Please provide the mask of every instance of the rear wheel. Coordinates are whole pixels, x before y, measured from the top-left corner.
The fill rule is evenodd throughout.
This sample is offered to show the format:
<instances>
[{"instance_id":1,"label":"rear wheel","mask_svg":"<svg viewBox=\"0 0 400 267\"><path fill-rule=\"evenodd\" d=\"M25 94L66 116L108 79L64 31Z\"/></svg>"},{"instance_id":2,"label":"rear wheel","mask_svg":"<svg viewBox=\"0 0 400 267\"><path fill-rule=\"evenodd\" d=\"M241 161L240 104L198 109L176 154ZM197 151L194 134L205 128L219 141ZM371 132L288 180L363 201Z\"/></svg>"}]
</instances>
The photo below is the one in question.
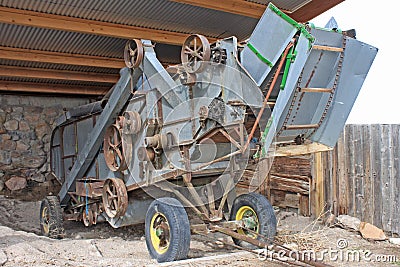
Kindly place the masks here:
<instances>
[{"instance_id":1,"label":"rear wheel","mask_svg":"<svg viewBox=\"0 0 400 267\"><path fill-rule=\"evenodd\" d=\"M63 238L64 234L63 220L61 207L58 198L55 196L48 196L42 200L40 211L40 227L42 235L52 238Z\"/></svg>"},{"instance_id":2,"label":"rear wheel","mask_svg":"<svg viewBox=\"0 0 400 267\"><path fill-rule=\"evenodd\" d=\"M250 193L248 194L240 195L234 201L229 220L242 221L244 228L242 229L238 229L238 233L242 234L255 239L264 240L261 236L265 237L268 243L272 242L276 232L277 223L273 208L267 199L263 195L256 193ZM256 247L242 240L237 239L233 239L234 243L240 246L255 249Z\"/></svg>"},{"instance_id":3,"label":"rear wheel","mask_svg":"<svg viewBox=\"0 0 400 267\"><path fill-rule=\"evenodd\" d=\"M167 197L154 200L149 207L146 215L145 224L146 244L151 257L155 259L159 262L166 262L178 260L186 258L188 254L190 243L190 226L187 214L181 203L177 199Z\"/></svg>"}]
</instances>

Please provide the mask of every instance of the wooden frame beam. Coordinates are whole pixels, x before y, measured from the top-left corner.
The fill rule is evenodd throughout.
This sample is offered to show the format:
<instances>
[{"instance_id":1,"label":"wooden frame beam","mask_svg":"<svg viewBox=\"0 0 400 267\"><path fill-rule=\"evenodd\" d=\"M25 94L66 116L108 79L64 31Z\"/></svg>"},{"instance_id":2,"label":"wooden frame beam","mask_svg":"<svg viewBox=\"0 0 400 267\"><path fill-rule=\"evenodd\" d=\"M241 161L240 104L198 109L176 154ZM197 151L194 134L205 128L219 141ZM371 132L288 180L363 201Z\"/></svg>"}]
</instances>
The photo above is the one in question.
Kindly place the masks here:
<instances>
[{"instance_id":1,"label":"wooden frame beam","mask_svg":"<svg viewBox=\"0 0 400 267\"><path fill-rule=\"evenodd\" d=\"M106 83L116 83L119 78L119 74L107 74L88 72L83 72L60 70L55 70L35 68L20 67L10 66L0 66L0 76L7 77L35 78L44 79L66 80L83 81L97 82Z\"/></svg>"},{"instance_id":2,"label":"wooden frame beam","mask_svg":"<svg viewBox=\"0 0 400 267\"><path fill-rule=\"evenodd\" d=\"M346 0L313 0L307 4L297 10L291 14L290 15L293 19L297 21L302 23L307 22L328 10L341 3L345 1Z\"/></svg>"},{"instance_id":3,"label":"wooden frame beam","mask_svg":"<svg viewBox=\"0 0 400 267\"><path fill-rule=\"evenodd\" d=\"M119 69L125 66L123 59L108 58L106 57L90 56L75 54L64 53L43 51L26 49L5 47L0 47L0 58L4 59L17 60L38 62L42 62L60 64L76 65L83 66L101 67L108 68L117 68Z\"/></svg>"},{"instance_id":4,"label":"wooden frame beam","mask_svg":"<svg viewBox=\"0 0 400 267\"><path fill-rule=\"evenodd\" d=\"M86 95L98 96L106 94L111 87L105 87L83 86L66 85L50 84L38 83L16 82L0 81L0 91L10 92L37 93L60 94Z\"/></svg>"},{"instance_id":5,"label":"wooden frame beam","mask_svg":"<svg viewBox=\"0 0 400 267\"><path fill-rule=\"evenodd\" d=\"M13 24L58 30L77 32L88 34L92 34L125 39L139 38L140 39L146 39L162 43L178 45L182 45L185 40L190 34L180 33L162 30L151 29L147 28L110 23L97 21L50 14L39 12L0 7L0 22L2 23Z\"/></svg>"}]
</instances>

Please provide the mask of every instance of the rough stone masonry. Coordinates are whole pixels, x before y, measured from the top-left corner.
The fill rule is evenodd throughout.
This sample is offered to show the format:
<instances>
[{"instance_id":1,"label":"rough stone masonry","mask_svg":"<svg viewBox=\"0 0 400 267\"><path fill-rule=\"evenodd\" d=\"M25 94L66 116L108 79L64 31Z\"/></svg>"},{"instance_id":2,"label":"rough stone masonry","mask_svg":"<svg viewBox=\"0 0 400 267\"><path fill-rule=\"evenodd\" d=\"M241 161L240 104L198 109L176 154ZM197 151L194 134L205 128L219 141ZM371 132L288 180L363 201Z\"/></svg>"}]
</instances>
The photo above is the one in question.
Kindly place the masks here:
<instances>
[{"instance_id":1,"label":"rough stone masonry","mask_svg":"<svg viewBox=\"0 0 400 267\"><path fill-rule=\"evenodd\" d=\"M16 190L23 189L28 183L32 182L41 183L45 181L50 169L50 157L49 153L51 133L55 123L55 119L61 115L66 109L89 103L89 98L37 96L9 95L0 95L0 191L7 189L10 190Z\"/></svg>"}]
</instances>

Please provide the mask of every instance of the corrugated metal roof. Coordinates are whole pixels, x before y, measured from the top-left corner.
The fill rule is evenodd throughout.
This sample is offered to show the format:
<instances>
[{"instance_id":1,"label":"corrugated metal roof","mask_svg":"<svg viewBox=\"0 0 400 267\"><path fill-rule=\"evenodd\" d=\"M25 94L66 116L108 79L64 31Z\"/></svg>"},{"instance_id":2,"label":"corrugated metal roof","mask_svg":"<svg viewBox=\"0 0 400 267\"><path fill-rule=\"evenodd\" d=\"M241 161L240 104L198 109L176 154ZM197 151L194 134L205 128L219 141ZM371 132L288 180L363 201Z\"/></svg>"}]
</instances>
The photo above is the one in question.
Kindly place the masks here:
<instances>
[{"instance_id":1,"label":"corrugated metal roof","mask_svg":"<svg viewBox=\"0 0 400 267\"><path fill-rule=\"evenodd\" d=\"M0 0L0 6L15 8L73 17L141 27L185 33L201 33L208 36L218 38L225 38L234 35L241 39L247 38L257 23L257 19L205 8L164 0L107 0L88 0L84 1L78 0Z\"/></svg>"},{"instance_id":2,"label":"corrugated metal roof","mask_svg":"<svg viewBox=\"0 0 400 267\"><path fill-rule=\"evenodd\" d=\"M69 53L105 57L123 59L123 51L126 40L124 39L108 37L103 36L56 30L52 30L27 26L13 25L0 23L0 30L1 34L0 41L0 46L38 50L56 52ZM163 62L174 63L179 63L180 51L182 47L162 44L157 44L155 49L160 58Z\"/></svg>"},{"instance_id":3,"label":"corrugated metal roof","mask_svg":"<svg viewBox=\"0 0 400 267\"><path fill-rule=\"evenodd\" d=\"M165 0L31 0L0 0L0 7L6 7L72 17L124 25L136 26L146 28L190 34L197 33L216 38L224 38L235 35L240 40L248 38L259 20L257 19L221 11ZM20 48L95 56L122 59L124 46L127 40L96 35L15 25L0 23L0 46ZM30 62L28 54L26 61L6 60L0 58L0 65L89 72L104 73L118 73L118 69L114 69ZM175 64L180 62L180 46L157 44L155 48L158 57L161 62ZM294 10L311 0L277 0L272 2L280 8L286 10ZM50 80L46 80L47 83L54 84L79 85L97 85L92 82L85 82ZM44 79L32 79L0 77L2 81L44 82ZM266 0L246 0L266 5L270 2Z\"/></svg>"},{"instance_id":4,"label":"corrugated metal roof","mask_svg":"<svg viewBox=\"0 0 400 267\"><path fill-rule=\"evenodd\" d=\"M100 56L114 58L123 58L123 51L126 40L121 39L81 33L47 29L16 25L4 24L0 24L0 33L1 31L0 45L2 46L31 49L56 52L73 53L87 55Z\"/></svg>"},{"instance_id":5,"label":"corrugated metal roof","mask_svg":"<svg viewBox=\"0 0 400 267\"><path fill-rule=\"evenodd\" d=\"M264 0L247 0L245 1L257 3L259 4L268 5L268 3L272 2L273 4L281 9L293 12L310 2L313 0L276 0L272 1Z\"/></svg>"},{"instance_id":6,"label":"corrugated metal roof","mask_svg":"<svg viewBox=\"0 0 400 267\"><path fill-rule=\"evenodd\" d=\"M106 68L95 67L83 66L71 65L57 64L37 62L26 61L14 60L0 59L0 66L11 66L31 68L45 69L60 70L72 71L83 72L89 72L109 74L118 74L119 70L118 69ZM29 58L26 59L29 60Z\"/></svg>"},{"instance_id":7,"label":"corrugated metal roof","mask_svg":"<svg viewBox=\"0 0 400 267\"><path fill-rule=\"evenodd\" d=\"M92 82L82 81L62 80L45 79L33 78L13 77L6 77L0 76L0 80L4 81L15 82L39 83L44 83L49 84L60 85L81 86L95 86L102 88L107 87L109 87L113 86L106 83Z\"/></svg>"}]
</instances>

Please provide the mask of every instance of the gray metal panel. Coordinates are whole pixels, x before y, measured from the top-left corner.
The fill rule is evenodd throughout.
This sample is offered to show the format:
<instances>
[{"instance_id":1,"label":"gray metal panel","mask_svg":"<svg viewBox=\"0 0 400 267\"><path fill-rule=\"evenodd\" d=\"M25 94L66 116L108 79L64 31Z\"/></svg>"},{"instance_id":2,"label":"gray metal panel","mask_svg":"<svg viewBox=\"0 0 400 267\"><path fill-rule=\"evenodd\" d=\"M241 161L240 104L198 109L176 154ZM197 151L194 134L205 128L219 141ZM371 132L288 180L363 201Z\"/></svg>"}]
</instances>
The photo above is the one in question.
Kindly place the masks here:
<instances>
[{"instance_id":1,"label":"gray metal panel","mask_svg":"<svg viewBox=\"0 0 400 267\"><path fill-rule=\"evenodd\" d=\"M109 100L98 118L95 126L91 132L84 148L78 157L70 173L66 178L66 180L59 193L60 201L64 206L68 200L68 191L75 188L75 180L82 178L92 163L101 146L106 128L112 123L127 101L130 95L130 84L131 78L134 84L136 84L141 74L141 70L135 69L132 76L130 72L127 68L121 69L121 77L115 86Z\"/></svg>"},{"instance_id":2,"label":"gray metal panel","mask_svg":"<svg viewBox=\"0 0 400 267\"><path fill-rule=\"evenodd\" d=\"M75 125L73 124L69 124L64 128L63 135L63 142L64 156L68 156L75 155L76 153L76 149L75 151L76 145L76 140Z\"/></svg>"},{"instance_id":3,"label":"gray metal panel","mask_svg":"<svg viewBox=\"0 0 400 267\"><path fill-rule=\"evenodd\" d=\"M51 161L52 171L55 175L58 180L61 181L64 179L64 174L62 166L61 153L61 148L59 147L54 147L53 146L51 154L52 153Z\"/></svg>"},{"instance_id":4,"label":"gray metal panel","mask_svg":"<svg viewBox=\"0 0 400 267\"><path fill-rule=\"evenodd\" d=\"M143 62L140 67L146 75L148 79L147 83L154 88L158 89L163 97L168 103L171 107L175 107L179 105L182 101L184 99L179 92L183 92L183 90L179 90L179 84L172 79L170 75L159 61L154 50L151 45L151 41L147 40L142 40L143 44L145 44L144 50L145 56Z\"/></svg>"},{"instance_id":5,"label":"gray metal panel","mask_svg":"<svg viewBox=\"0 0 400 267\"><path fill-rule=\"evenodd\" d=\"M98 175L100 176L96 177L101 180L105 180L108 178L116 178L120 177L119 173L111 171L107 165L104 158L104 154L100 152L96 158L96 159L98 166Z\"/></svg>"},{"instance_id":6,"label":"gray metal panel","mask_svg":"<svg viewBox=\"0 0 400 267\"><path fill-rule=\"evenodd\" d=\"M287 78L287 81L284 90L280 91L273 110L272 115L272 125L264 142L264 147L266 151L267 151L273 141L273 138L275 138L276 130L280 128L282 125L289 108L290 103L290 99L293 97L293 93L296 88L297 81L307 60L310 53L310 44L308 39L302 33L299 38L298 43L296 46L297 55L294 62L291 64Z\"/></svg>"},{"instance_id":7,"label":"gray metal panel","mask_svg":"<svg viewBox=\"0 0 400 267\"><path fill-rule=\"evenodd\" d=\"M267 8L253 32L248 42L265 58L273 64L274 66L277 61L296 32L298 30L294 26L283 19L270 8ZM268 65L261 60L247 45L241 53L241 62L245 68L256 82L259 87L264 81L271 69Z\"/></svg>"},{"instance_id":8,"label":"gray metal panel","mask_svg":"<svg viewBox=\"0 0 400 267\"><path fill-rule=\"evenodd\" d=\"M368 72L373 62L378 51L378 49L354 39L348 38L345 51L345 57L343 63L342 73L338 85L333 102L327 114L327 117L320 127L312 137L311 140L330 146L334 146L343 128Z\"/></svg>"},{"instance_id":9,"label":"gray metal panel","mask_svg":"<svg viewBox=\"0 0 400 267\"><path fill-rule=\"evenodd\" d=\"M345 123L360 89L377 52L377 49L352 38L346 37L347 43L345 48L344 57L338 84L335 91L333 100L321 125L317 130L313 128L287 130L283 130L279 136L278 141L285 141L292 140L297 136L303 134L305 138L330 147L334 146ZM313 49L304 67L299 88L325 88L332 89L339 66L340 52ZM322 117L330 97L330 93L312 92L299 92L293 102L293 98L287 103L284 114L288 114L287 125L303 125L318 124ZM343 47L343 35L332 31L317 29L312 29L311 33L316 37L315 45L319 45L339 48ZM282 126L282 120L278 126L279 130ZM275 109L280 107L280 104L276 104Z\"/></svg>"},{"instance_id":10,"label":"gray metal panel","mask_svg":"<svg viewBox=\"0 0 400 267\"><path fill-rule=\"evenodd\" d=\"M77 139L77 143L78 153L80 153L84 147L85 144L88 139L88 136L91 132L93 128L93 118L91 117L86 118L88 119L82 120L77 122L77 130L78 134Z\"/></svg>"}]
</instances>

